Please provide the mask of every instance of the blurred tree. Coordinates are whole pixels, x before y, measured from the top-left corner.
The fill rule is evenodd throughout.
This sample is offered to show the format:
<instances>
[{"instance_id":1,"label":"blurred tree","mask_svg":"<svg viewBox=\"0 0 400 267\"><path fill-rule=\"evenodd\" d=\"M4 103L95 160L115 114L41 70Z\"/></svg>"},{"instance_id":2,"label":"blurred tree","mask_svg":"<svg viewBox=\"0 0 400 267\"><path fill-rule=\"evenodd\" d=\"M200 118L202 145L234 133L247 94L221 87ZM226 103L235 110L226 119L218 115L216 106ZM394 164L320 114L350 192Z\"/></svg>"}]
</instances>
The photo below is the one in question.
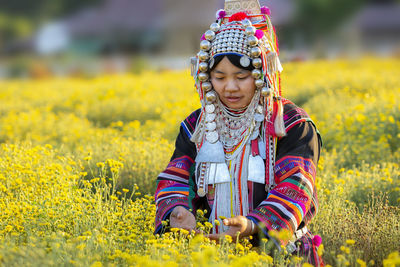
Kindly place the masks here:
<instances>
[{"instance_id":1,"label":"blurred tree","mask_svg":"<svg viewBox=\"0 0 400 267\"><path fill-rule=\"evenodd\" d=\"M83 7L93 5L103 1L104 0L37 0L33 1L19 0L0 0L0 39L9 41L25 37L31 34L36 27L47 20L63 16L76 10Z\"/></svg>"},{"instance_id":2,"label":"blurred tree","mask_svg":"<svg viewBox=\"0 0 400 267\"><path fill-rule=\"evenodd\" d=\"M331 33L331 31L337 27L343 21L359 9L362 5L369 0L297 0L296 2L298 10L295 20L296 30L303 32L308 39L312 41L319 37L323 37Z\"/></svg>"}]
</instances>

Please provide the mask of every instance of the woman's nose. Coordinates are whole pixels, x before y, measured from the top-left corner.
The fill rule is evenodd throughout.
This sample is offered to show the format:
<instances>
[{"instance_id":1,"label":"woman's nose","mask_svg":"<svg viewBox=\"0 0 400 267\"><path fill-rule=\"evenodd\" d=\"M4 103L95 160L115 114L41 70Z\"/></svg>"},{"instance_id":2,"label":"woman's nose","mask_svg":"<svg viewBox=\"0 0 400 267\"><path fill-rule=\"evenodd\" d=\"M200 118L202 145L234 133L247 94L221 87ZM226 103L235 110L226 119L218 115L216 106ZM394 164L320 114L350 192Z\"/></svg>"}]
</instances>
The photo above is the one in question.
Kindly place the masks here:
<instances>
[{"instance_id":1,"label":"woman's nose","mask_svg":"<svg viewBox=\"0 0 400 267\"><path fill-rule=\"evenodd\" d=\"M237 83L234 79L229 79L227 82L226 87L225 85L225 90L228 91L235 91L239 90L239 87Z\"/></svg>"}]
</instances>

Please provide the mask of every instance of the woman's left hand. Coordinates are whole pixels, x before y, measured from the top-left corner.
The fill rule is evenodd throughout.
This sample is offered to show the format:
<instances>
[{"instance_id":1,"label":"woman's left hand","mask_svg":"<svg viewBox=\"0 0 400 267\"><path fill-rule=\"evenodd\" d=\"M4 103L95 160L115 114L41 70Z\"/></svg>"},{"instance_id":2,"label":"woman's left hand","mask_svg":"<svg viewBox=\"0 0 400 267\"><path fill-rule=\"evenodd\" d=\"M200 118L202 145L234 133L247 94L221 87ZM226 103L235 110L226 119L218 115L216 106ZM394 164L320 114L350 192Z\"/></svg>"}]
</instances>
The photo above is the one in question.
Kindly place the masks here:
<instances>
[{"instance_id":1,"label":"woman's left hand","mask_svg":"<svg viewBox=\"0 0 400 267\"><path fill-rule=\"evenodd\" d=\"M236 216L231 218L227 218L222 221L225 226L229 226L229 229L225 232L218 234L209 234L207 237L213 240L218 240L222 237L226 235L228 235L234 238L236 237L239 232L239 238L242 238L253 234L257 232L257 226L251 221L247 218L243 216ZM253 228L252 226L253 223Z\"/></svg>"}]
</instances>

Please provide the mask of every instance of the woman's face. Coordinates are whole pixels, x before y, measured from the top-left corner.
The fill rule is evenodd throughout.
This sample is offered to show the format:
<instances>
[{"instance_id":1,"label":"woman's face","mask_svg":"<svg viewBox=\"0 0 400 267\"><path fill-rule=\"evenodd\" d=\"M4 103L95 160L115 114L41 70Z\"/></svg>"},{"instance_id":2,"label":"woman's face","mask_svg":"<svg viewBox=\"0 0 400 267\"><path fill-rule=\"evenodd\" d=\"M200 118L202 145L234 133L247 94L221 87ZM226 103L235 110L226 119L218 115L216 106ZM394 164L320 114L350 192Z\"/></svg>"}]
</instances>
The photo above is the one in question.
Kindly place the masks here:
<instances>
[{"instance_id":1,"label":"woman's face","mask_svg":"<svg viewBox=\"0 0 400 267\"><path fill-rule=\"evenodd\" d=\"M224 57L218 64L211 72L211 82L220 99L228 108L235 109L243 108L249 105L254 95L256 87L254 79L251 74L251 71L242 69L237 67L231 63L227 57Z\"/></svg>"}]
</instances>

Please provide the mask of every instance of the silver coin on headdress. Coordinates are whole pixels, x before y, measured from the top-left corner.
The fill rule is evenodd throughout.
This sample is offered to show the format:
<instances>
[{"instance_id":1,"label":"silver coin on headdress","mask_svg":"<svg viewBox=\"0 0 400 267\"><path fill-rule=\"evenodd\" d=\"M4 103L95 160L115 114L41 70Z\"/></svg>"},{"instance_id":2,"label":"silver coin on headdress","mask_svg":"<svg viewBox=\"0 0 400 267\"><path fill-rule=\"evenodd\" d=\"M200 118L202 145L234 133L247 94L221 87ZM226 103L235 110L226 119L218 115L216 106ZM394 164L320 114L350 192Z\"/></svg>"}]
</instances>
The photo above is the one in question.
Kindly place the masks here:
<instances>
[{"instance_id":1,"label":"silver coin on headdress","mask_svg":"<svg viewBox=\"0 0 400 267\"><path fill-rule=\"evenodd\" d=\"M214 65L215 61L213 57L209 60L209 69L212 69Z\"/></svg>"},{"instance_id":2,"label":"silver coin on headdress","mask_svg":"<svg viewBox=\"0 0 400 267\"><path fill-rule=\"evenodd\" d=\"M240 59L240 62L241 66L245 68L249 66L251 62L250 63L250 58L244 55L244 57L243 55Z\"/></svg>"}]
</instances>

